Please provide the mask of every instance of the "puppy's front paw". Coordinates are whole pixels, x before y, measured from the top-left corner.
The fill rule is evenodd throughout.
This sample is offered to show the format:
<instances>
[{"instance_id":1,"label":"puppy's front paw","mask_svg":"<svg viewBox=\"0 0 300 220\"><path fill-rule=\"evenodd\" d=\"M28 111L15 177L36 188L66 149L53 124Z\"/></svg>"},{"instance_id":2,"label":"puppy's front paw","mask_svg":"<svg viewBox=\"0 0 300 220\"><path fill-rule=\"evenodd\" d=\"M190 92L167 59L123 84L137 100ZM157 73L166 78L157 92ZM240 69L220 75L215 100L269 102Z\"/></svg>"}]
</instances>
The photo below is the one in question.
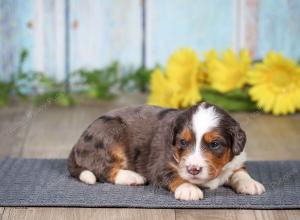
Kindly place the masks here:
<instances>
[{"instance_id":1,"label":"puppy's front paw","mask_svg":"<svg viewBox=\"0 0 300 220\"><path fill-rule=\"evenodd\" d=\"M196 200L203 199L203 192L196 186L192 184L188 183L184 183L182 184L176 188L175 193L175 198L179 200L187 200L185 201L192 200Z\"/></svg>"},{"instance_id":2,"label":"puppy's front paw","mask_svg":"<svg viewBox=\"0 0 300 220\"><path fill-rule=\"evenodd\" d=\"M121 170L123 169L119 170L115 178L115 184L126 185L141 185L145 184L146 180L144 177L137 173L133 171L129 170Z\"/></svg>"},{"instance_id":3,"label":"puppy's front paw","mask_svg":"<svg viewBox=\"0 0 300 220\"><path fill-rule=\"evenodd\" d=\"M237 182L235 186L235 188L236 192L245 194L254 195L259 195L265 192L265 187L260 183L251 178L247 178L249 179L242 179Z\"/></svg>"}]
</instances>

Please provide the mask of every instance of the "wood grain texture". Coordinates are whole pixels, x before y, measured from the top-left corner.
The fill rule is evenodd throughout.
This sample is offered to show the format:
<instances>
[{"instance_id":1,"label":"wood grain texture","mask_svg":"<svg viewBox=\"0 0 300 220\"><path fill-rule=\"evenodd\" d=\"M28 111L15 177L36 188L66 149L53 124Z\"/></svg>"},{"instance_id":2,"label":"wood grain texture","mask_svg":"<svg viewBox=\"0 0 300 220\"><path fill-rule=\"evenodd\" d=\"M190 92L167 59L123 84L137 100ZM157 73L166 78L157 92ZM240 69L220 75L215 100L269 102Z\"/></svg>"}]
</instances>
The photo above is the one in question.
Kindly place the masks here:
<instances>
[{"instance_id":1,"label":"wood grain texture","mask_svg":"<svg viewBox=\"0 0 300 220\"><path fill-rule=\"evenodd\" d=\"M240 122L243 129L245 129L247 136L246 152L248 153L248 160L287 160L291 159L300 160L300 151L299 149L300 137L299 133L300 129L299 122L300 124L300 115L298 114L288 116L276 117L269 115L263 114L259 112L255 113L240 113L234 114L234 117Z\"/></svg>"},{"instance_id":2,"label":"wood grain texture","mask_svg":"<svg viewBox=\"0 0 300 220\"><path fill-rule=\"evenodd\" d=\"M4 212L4 208L0 207L0 220L2 220L2 217Z\"/></svg>"},{"instance_id":3,"label":"wood grain texture","mask_svg":"<svg viewBox=\"0 0 300 220\"><path fill-rule=\"evenodd\" d=\"M71 37L70 47L71 55L70 59L71 65L71 71L82 67L89 68L98 68L111 63L112 61L116 60L127 65L141 65L141 59L142 42L141 35L142 31L141 24L141 8L140 1L131 1L113 0L109 1L101 0L97 1L89 0L78 0L74 1L70 1Z\"/></svg>"},{"instance_id":4,"label":"wood grain texture","mask_svg":"<svg viewBox=\"0 0 300 220\"><path fill-rule=\"evenodd\" d=\"M11 156L16 157L21 156L21 154L24 143L27 133L28 127L30 124L31 107L25 106L19 106L15 107L9 107L1 108L0 115L0 160L7 156Z\"/></svg>"},{"instance_id":5,"label":"wood grain texture","mask_svg":"<svg viewBox=\"0 0 300 220\"><path fill-rule=\"evenodd\" d=\"M45 1L41 0L32 0L33 8L32 16L33 18L32 22L33 26L32 28L34 45L33 49L30 51L33 58L32 69L37 71L41 71L54 78L60 80L64 79L65 75L64 71L65 55L65 27L66 25L64 21L65 11L65 1L59 0L49 0Z\"/></svg>"},{"instance_id":6,"label":"wood grain texture","mask_svg":"<svg viewBox=\"0 0 300 220\"><path fill-rule=\"evenodd\" d=\"M273 50L282 52L285 55L298 60L300 57L300 47L297 46L299 41L300 31L300 1L296 0L283 1L279 0L266 0L262 1L259 1L258 37L257 44L257 49L256 56L261 57L265 55L269 50Z\"/></svg>"},{"instance_id":7,"label":"wood grain texture","mask_svg":"<svg viewBox=\"0 0 300 220\"><path fill-rule=\"evenodd\" d=\"M245 47L249 49L250 53L254 58L258 49L258 35L259 29L258 31L259 13L259 0L246 0L242 6L244 8L242 9L244 13L240 15L245 18L242 19L245 21L242 35L243 47Z\"/></svg>"},{"instance_id":8,"label":"wood grain texture","mask_svg":"<svg viewBox=\"0 0 300 220\"><path fill-rule=\"evenodd\" d=\"M17 65L19 60L19 56L23 48L32 48L33 44L32 32L30 28L28 28L28 21L30 20L32 12L32 0L25 1L19 0L1 0L0 3L0 79L5 80L9 80L12 74L17 71ZM27 71L31 66L32 61L29 57L27 64L24 67Z\"/></svg>"},{"instance_id":9,"label":"wood grain texture","mask_svg":"<svg viewBox=\"0 0 300 220\"><path fill-rule=\"evenodd\" d=\"M50 104L46 104L32 110L32 118L27 134L23 149L22 157L31 158L31 157L46 158L66 158L74 144L75 144L81 134L87 127L91 123L102 114L114 108L130 104L137 104L145 101L145 97L138 94L134 95L120 97L111 102L92 101L84 106L75 106L71 108L60 108L54 106L55 99Z\"/></svg>"},{"instance_id":10,"label":"wood grain texture","mask_svg":"<svg viewBox=\"0 0 300 220\"><path fill-rule=\"evenodd\" d=\"M175 220L175 214L174 210L160 209L125 209L105 208L101 209L89 208L6 208L2 220L22 219L27 220L38 220L42 219L49 220L75 220L85 219L94 220L98 219L113 220L120 219L141 220L139 219L148 220Z\"/></svg>"},{"instance_id":11,"label":"wood grain texture","mask_svg":"<svg viewBox=\"0 0 300 220\"><path fill-rule=\"evenodd\" d=\"M298 219L300 216L300 210L222 210L218 209L214 210L210 209L197 210L193 209L191 210L184 209L180 210L175 210L176 220L182 220L187 219L196 220L200 219L211 220L217 219L222 220L222 219L227 220L227 219L238 220L272 220L274 219L279 220L283 220Z\"/></svg>"},{"instance_id":12,"label":"wood grain texture","mask_svg":"<svg viewBox=\"0 0 300 220\"><path fill-rule=\"evenodd\" d=\"M234 21L235 9L233 1L229 1L225 4L221 1L217 0L213 1L206 1L202 0L198 1L188 0L189 1L174 0L171 5L168 1L150 0L152 1L147 1L147 15L146 19L147 35L147 65L152 66L157 63L165 64L170 53L181 47L190 47L194 49L198 52L202 52L209 49L214 48L217 50L222 50L234 46L235 34L235 30L236 26Z\"/></svg>"}]
</instances>

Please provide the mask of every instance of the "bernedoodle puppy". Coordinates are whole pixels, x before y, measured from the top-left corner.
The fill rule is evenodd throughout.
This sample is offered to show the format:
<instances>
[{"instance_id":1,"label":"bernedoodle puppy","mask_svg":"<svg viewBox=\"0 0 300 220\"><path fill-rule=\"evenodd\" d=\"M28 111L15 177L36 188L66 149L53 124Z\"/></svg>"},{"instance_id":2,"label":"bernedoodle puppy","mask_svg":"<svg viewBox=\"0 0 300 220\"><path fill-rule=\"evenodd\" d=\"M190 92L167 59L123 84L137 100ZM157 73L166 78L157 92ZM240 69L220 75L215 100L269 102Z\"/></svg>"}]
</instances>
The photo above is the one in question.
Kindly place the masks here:
<instances>
[{"instance_id":1,"label":"bernedoodle puppy","mask_svg":"<svg viewBox=\"0 0 300 220\"><path fill-rule=\"evenodd\" d=\"M200 187L213 189L225 184L233 188L236 192L253 195L260 194L265 191L264 186L250 177L245 168L245 153L243 152L246 140L245 132L240 127L239 123L223 110L214 105L203 102L185 110L169 109L153 106L142 106L126 107L110 111L97 119L85 130L71 151L68 161L68 166L71 176L75 177L88 184L94 184L98 181L126 185L141 185L147 182L154 185L168 189L175 194L175 198L181 200L198 200L203 198L203 193Z\"/></svg>"}]
</instances>

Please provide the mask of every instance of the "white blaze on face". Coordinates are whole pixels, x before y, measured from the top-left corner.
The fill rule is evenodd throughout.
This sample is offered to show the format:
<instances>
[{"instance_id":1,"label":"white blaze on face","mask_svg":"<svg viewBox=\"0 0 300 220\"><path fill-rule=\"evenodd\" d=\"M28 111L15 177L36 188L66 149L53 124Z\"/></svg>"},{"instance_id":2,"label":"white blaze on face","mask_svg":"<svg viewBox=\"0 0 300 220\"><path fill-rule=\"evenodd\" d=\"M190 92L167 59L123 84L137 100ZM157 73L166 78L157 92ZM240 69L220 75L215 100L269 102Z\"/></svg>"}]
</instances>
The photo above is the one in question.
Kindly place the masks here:
<instances>
[{"instance_id":1,"label":"white blaze on face","mask_svg":"<svg viewBox=\"0 0 300 220\"><path fill-rule=\"evenodd\" d=\"M203 179L207 178L208 176L207 164L206 163L201 150L201 141L204 134L210 131L219 124L219 119L218 115L213 106L206 108L204 107L204 103L199 106L197 110L192 117L192 128L195 135L196 141L194 148L194 150L187 158L185 164L187 166L193 166L191 165L202 167L202 170L196 177Z\"/></svg>"}]
</instances>

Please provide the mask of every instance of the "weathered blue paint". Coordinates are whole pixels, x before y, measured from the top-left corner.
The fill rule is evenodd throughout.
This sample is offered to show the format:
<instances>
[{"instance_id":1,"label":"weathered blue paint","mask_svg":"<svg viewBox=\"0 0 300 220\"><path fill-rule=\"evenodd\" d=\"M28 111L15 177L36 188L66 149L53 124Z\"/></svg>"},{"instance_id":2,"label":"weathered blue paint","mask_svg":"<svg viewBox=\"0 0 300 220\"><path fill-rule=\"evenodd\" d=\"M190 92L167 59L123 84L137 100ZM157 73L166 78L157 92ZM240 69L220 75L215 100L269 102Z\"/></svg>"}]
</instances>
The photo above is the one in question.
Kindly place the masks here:
<instances>
[{"instance_id":1,"label":"weathered blue paint","mask_svg":"<svg viewBox=\"0 0 300 220\"><path fill-rule=\"evenodd\" d=\"M264 0L259 2L258 36L259 35L257 44L258 43L256 55L258 57L263 57L268 51L273 50L281 52L285 55L292 58L296 59L300 59L300 48L299 44L300 34L300 0Z\"/></svg>"},{"instance_id":2,"label":"weathered blue paint","mask_svg":"<svg viewBox=\"0 0 300 220\"><path fill-rule=\"evenodd\" d=\"M31 29L28 28L28 22L31 18L32 10L32 1L30 0L25 1L21 0L1 0L0 3L0 79L4 80L8 80L11 76L11 75L17 71L17 65L19 60L19 56L23 48L27 48L30 52L33 46L32 33ZM24 69L29 70L32 65L32 57L30 57L25 64Z\"/></svg>"},{"instance_id":3,"label":"weathered blue paint","mask_svg":"<svg viewBox=\"0 0 300 220\"><path fill-rule=\"evenodd\" d=\"M65 91L68 92L70 91L70 0L65 0L65 13L64 17L65 27L65 36L64 40L65 46L65 63L64 67L65 73Z\"/></svg>"},{"instance_id":4,"label":"weathered blue paint","mask_svg":"<svg viewBox=\"0 0 300 220\"><path fill-rule=\"evenodd\" d=\"M100 68L116 60L125 65L132 65L139 66L145 58L148 66L152 66L157 63L165 64L171 52L181 47L190 47L196 50L199 54L209 49L214 48L219 51L231 47L236 48L242 46L249 47L256 58L261 58L271 49L281 52L285 55L296 59L300 59L300 48L298 44L300 33L300 0L235 0L231 1L217 0L143 0L146 2L144 10L142 0L70 0L70 22L66 28L65 12L65 0L0 0L0 79L9 79L10 75L16 71L20 52L22 48L28 49L31 55L24 68L42 71L55 78L63 80L69 68L71 72L82 67L89 68ZM143 13L147 12L145 18L145 33L146 41L143 45L143 32L142 17ZM66 39L66 30L69 30L70 36ZM70 60L70 67L66 68L67 60ZM147 55L143 59L143 54Z\"/></svg>"},{"instance_id":5,"label":"weathered blue paint","mask_svg":"<svg viewBox=\"0 0 300 220\"><path fill-rule=\"evenodd\" d=\"M71 63L71 69L74 70L82 67L89 68L98 68L111 63L114 59L124 64L141 65L141 8L140 1L134 0L129 1L119 0L112 0L108 1L102 0L95 1L91 0L72 0L70 3L70 14L73 27L71 31L71 55L70 61Z\"/></svg>"},{"instance_id":6,"label":"weathered blue paint","mask_svg":"<svg viewBox=\"0 0 300 220\"><path fill-rule=\"evenodd\" d=\"M234 1L212 0L213 1L199 0L174 0L170 1L164 0L147 0L147 64L151 66L157 63L165 63L171 52L181 47L190 47L200 52L213 48L218 50L222 50L233 46L235 35L235 28L234 18L235 12Z\"/></svg>"}]
</instances>

